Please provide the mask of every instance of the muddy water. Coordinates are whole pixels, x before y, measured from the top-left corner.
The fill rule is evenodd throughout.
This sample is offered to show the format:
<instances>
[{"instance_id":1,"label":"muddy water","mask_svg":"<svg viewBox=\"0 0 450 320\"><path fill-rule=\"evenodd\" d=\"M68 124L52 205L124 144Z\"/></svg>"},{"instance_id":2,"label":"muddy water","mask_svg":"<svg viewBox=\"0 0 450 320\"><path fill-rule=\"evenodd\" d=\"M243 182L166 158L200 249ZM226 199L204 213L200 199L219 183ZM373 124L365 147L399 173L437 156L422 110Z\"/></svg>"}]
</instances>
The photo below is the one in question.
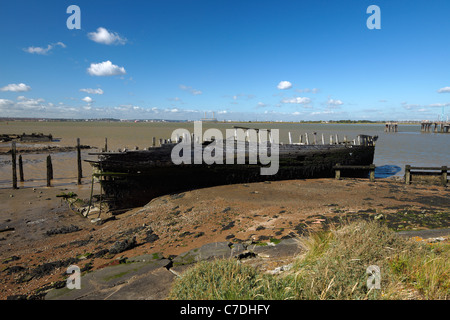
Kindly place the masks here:
<instances>
[{"instance_id":1,"label":"muddy water","mask_svg":"<svg viewBox=\"0 0 450 320\"><path fill-rule=\"evenodd\" d=\"M225 135L225 129L230 129L235 125L257 128L280 129L280 142L287 143L291 132L292 142L299 142L299 137L307 132L309 136L309 140L313 142L313 132L317 133L317 142L322 144L322 133L327 144L332 134L334 142L336 133L341 142L346 135L349 141L356 138L358 134L378 135L376 146L374 163L377 167L377 176L401 175L406 164L421 166L450 166L450 134L420 133L420 125L400 125L398 133L384 133L384 124L292 124L270 123L260 124L244 123L203 123L203 131L209 128L219 128ZM92 146L100 149L104 147L106 137L108 141L108 149L115 151L120 148L132 148L137 147L141 149L151 146L153 137L166 139L170 138L173 131L178 128L185 128L193 132L194 123L100 122L15 122L0 122L0 134L41 133L53 135L55 142L43 144L18 144L19 149L22 146L35 147L47 145L58 146L76 146L76 138L80 138L82 144ZM25 182L19 183L19 187L27 187L44 186L46 182L46 154L23 154ZM55 181L56 185L64 185L76 183L76 153L72 152L52 153ZM11 188L11 157L7 155L0 155L0 188ZM89 164L83 162L83 172L85 176L89 176L91 171ZM89 156L87 151L83 151L83 159L95 159L95 156ZM0 143L0 149L9 147L10 143Z\"/></svg>"}]
</instances>

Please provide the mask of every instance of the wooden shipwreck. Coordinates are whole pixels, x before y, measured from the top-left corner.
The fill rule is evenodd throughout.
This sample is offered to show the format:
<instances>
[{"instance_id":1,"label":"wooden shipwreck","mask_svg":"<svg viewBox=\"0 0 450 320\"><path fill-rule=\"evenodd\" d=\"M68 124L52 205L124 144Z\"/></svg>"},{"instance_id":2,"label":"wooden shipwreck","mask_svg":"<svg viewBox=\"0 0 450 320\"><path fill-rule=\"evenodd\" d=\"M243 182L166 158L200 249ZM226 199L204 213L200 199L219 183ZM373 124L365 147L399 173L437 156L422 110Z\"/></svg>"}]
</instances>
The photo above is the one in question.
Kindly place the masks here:
<instances>
[{"instance_id":1,"label":"wooden shipwreck","mask_svg":"<svg viewBox=\"0 0 450 320\"><path fill-rule=\"evenodd\" d=\"M98 156L98 161L89 161L94 169L94 176L99 178L104 194L104 199L112 209L131 208L144 205L154 198L162 195L173 194L195 189L221 185L281 180L334 177L334 166L338 163L342 165L369 165L373 163L375 143L373 137L361 135L351 143L345 142L330 144L277 144L275 148L273 144L269 142L252 144L247 141L206 141L201 144L185 141L183 158L190 160L175 165L171 155L184 142L174 143L164 143L158 147L151 147L145 150L133 150L121 152L111 152L89 153ZM253 162L249 161L262 152L270 156L274 149L278 152L277 162L278 169L274 175L261 175L261 168L268 167L274 164L262 163L260 158ZM216 160L223 157L221 161L210 164L199 158L206 153L213 155ZM368 170L351 170L349 174L359 176L368 176ZM238 164L238 153L241 157L245 152L245 161ZM231 150L235 158L229 156ZM186 155L186 149L191 152Z\"/></svg>"}]
</instances>

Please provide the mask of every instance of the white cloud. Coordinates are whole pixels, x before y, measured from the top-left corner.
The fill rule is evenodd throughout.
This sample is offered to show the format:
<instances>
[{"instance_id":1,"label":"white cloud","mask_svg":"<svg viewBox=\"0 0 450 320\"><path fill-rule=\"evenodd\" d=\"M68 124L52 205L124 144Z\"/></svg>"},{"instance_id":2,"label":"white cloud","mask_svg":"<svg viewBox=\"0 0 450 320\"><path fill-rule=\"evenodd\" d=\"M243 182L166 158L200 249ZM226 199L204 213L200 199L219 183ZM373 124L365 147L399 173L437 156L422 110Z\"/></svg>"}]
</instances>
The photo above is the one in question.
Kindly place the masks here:
<instances>
[{"instance_id":1,"label":"white cloud","mask_svg":"<svg viewBox=\"0 0 450 320\"><path fill-rule=\"evenodd\" d=\"M436 91L439 93L450 93L450 87L444 87L442 88L441 88L438 90Z\"/></svg>"},{"instance_id":2,"label":"white cloud","mask_svg":"<svg viewBox=\"0 0 450 320\"><path fill-rule=\"evenodd\" d=\"M127 41L127 39L120 36L117 33L108 31L108 30L102 27L99 27L96 32L92 32L88 33L88 38L93 41L99 43L109 45L124 45Z\"/></svg>"},{"instance_id":3,"label":"white cloud","mask_svg":"<svg viewBox=\"0 0 450 320\"><path fill-rule=\"evenodd\" d=\"M343 105L343 102L340 100L336 100L329 98L327 102L327 105L330 107L337 107Z\"/></svg>"},{"instance_id":4,"label":"white cloud","mask_svg":"<svg viewBox=\"0 0 450 320\"><path fill-rule=\"evenodd\" d=\"M288 81L281 81L277 86L277 88L281 90L290 89L292 87L292 83Z\"/></svg>"},{"instance_id":5,"label":"white cloud","mask_svg":"<svg viewBox=\"0 0 450 320\"><path fill-rule=\"evenodd\" d=\"M24 51L32 54L36 54L45 55L49 53L55 46L59 46L63 48L67 48L65 44L61 42L56 42L58 43L50 44L46 47L48 48L39 47L35 47L31 46L23 49Z\"/></svg>"},{"instance_id":6,"label":"white cloud","mask_svg":"<svg viewBox=\"0 0 450 320\"><path fill-rule=\"evenodd\" d=\"M80 89L79 91L88 93L89 94L97 94L101 95L105 92L103 90L99 88L97 89L85 88L87 89Z\"/></svg>"},{"instance_id":7,"label":"white cloud","mask_svg":"<svg viewBox=\"0 0 450 320\"><path fill-rule=\"evenodd\" d=\"M301 93L311 93L315 94L321 91L319 90L321 89L315 88L311 88L313 89L307 88L303 88L305 89L297 89L294 91Z\"/></svg>"},{"instance_id":8,"label":"white cloud","mask_svg":"<svg viewBox=\"0 0 450 320\"><path fill-rule=\"evenodd\" d=\"M96 63L91 63L90 67L87 70L90 75L97 76L107 76L122 75L126 74L126 70L122 67L112 64L112 62L108 60L108 61L103 62L95 64Z\"/></svg>"},{"instance_id":9,"label":"white cloud","mask_svg":"<svg viewBox=\"0 0 450 320\"><path fill-rule=\"evenodd\" d=\"M297 104L309 104L311 101L311 99L307 97L295 97L293 98L285 98L281 101L282 103Z\"/></svg>"},{"instance_id":10,"label":"white cloud","mask_svg":"<svg viewBox=\"0 0 450 320\"><path fill-rule=\"evenodd\" d=\"M258 102L257 105L258 109L259 108L267 107L268 105L262 102Z\"/></svg>"},{"instance_id":11,"label":"white cloud","mask_svg":"<svg viewBox=\"0 0 450 320\"><path fill-rule=\"evenodd\" d=\"M4 91L19 92L23 92L30 91L31 89L31 87L22 83L18 83L20 84L8 84L8 85L1 88L0 87L0 91Z\"/></svg>"},{"instance_id":12,"label":"white cloud","mask_svg":"<svg viewBox=\"0 0 450 320\"><path fill-rule=\"evenodd\" d=\"M91 97L87 96L81 99L81 100L89 104L93 102L93 99Z\"/></svg>"},{"instance_id":13,"label":"white cloud","mask_svg":"<svg viewBox=\"0 0 450 320\"><path fill-rule=\"evenodd\" d=\"M186 91L190 92L193 95L201 95L202 93L202 91L201 90L193 89L192 87L184 85L179 85L180 89Z\"/></svg>"}]
</instances>

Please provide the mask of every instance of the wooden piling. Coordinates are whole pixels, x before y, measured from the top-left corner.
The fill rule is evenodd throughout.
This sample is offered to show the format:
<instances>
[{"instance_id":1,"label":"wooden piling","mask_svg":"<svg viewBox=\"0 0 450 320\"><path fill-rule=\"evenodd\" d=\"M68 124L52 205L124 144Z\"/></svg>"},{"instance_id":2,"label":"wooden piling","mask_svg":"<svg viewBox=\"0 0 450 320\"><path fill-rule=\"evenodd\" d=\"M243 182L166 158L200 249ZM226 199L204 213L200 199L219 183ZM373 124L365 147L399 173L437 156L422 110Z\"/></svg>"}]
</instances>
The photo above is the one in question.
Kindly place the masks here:
<instances>
[{"instance_id":1,"label":"wooden piling","mask_svg":"<svg viewBox=\"0 0 450 320\"><path fill-rule=\"evenodd\" d=\"M341 172L339 168L336 168L335 171L335 179L340 180L341 178ZM336 167L340 167L340 163L338 163L337 162Z\"/></svg>"},{"instance_id":2,"label":"wooden piling","mask_svg":"<svg viewBox=\"0 0 450 320\"><path fill-rule=\"evenodd\" d=\"M410 165L406 165L405 168L405 182L406 184L410 184L411 180L411 174L410 169L411 171L411 167Z\"/></svg>"},{"instance_id":3,"label":"wooden piling","mask_svg":"<svg viewBox=\"0 0 450 320\"><path fill-rule=\"evenodd\" d=\"M13 141L11 146L12 164L12 175L13 185L13 189L18 189L17 184L17 177L16 158L16 143L17 142Z\"/></svg>"},{"instance_id":4,"label":"wooden piling","mask_svg":"<svg viewBox=\"0 0 450 320\"><path fill-rule=\"evenodd\" d=\"M372 182L376 181L375 180L375 164L370 164L369 179Z\"/></svg>"},{"instance_id":5,"label":"wooden piling","mask_svg":"<svg viewBox=\"0 0 450 320\"><path fill-rule=\"evenodd\" d=\"M309 145L309 142L308 133L305 133L306 145Z\"/></svg>"},{"instance_id":6,"label":"wooden piling","mask_svg":"<svg viewBox=\"0 0 450 320\"><path fill-rule=\"evenodd\" d=\"M19 173L20 181L23 182L24 182L24 178L23 165L22 155L19 155Z\"/></svg>"},{"instance_id":7,"label":"wooden piling","mask_svg":"<svg viewBox=\"0 0 450 320\"><path fill-rule=\"evenodd\" d=\"M47 157L47 187L51 187L51 182L53 174L52 164L51 160L51 156L49 154Z\"/></svg>"},{"instance_id":8,"label":"wooden piling","mask_svg":"<svg viewBox=\"0 0 450 320\"><path fill-rule=\"evenodd\" d=\"M82 170L81 153L80 138L77 138L77 161L78 171L77 180L77 184L80 185L82 184Z\"/></svg>"},{"instance_id":9,"label":"wooden piling","mask_svg":"<svg viewBox=\"0 0 450 320\"><path fill-rule=\"evenodd\" d=\"M105 143L104 152L107 152L108 150L107 138L105 136Z\"/></svg>"},{"instance_id":10,"label":"wooden piling","mask_svg":"<svg viewBox=\"0 0 450 320\"><path fill-rule=\"evenodd\" d=\"M156 137L153 137L152 140L152 146L155 147L156 145Z\"/></svg>"},{"instance_id":11,"label":"wooden piling","mask_svg":"<svg viewBox=\"0 0 450 320\"><path fill-rule=\"evenodd\" d=\"M442 181L442 185L445 186L447 185L447 170L448 170L447 166L443 166L441 167Z\"/></svg>"}]
</instances>

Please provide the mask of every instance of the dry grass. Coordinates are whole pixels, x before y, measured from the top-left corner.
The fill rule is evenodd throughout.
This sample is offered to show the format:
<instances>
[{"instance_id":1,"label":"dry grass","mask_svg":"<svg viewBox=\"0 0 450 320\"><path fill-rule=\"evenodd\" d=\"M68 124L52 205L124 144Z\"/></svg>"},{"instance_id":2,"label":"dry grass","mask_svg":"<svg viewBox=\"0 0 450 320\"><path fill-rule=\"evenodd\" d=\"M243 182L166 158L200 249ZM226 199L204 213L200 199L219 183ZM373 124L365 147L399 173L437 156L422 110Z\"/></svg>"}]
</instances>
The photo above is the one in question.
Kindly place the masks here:
<instances>
[{"instance_id":1,"label":"dry grass","mask_svg":"<svg viewBox=\"0 0 450 320\"><path fill-rule=\"evenodd\" d=\"M293 267L289 272L279 275L264 274L258 270L234 260L222 260L199 263L184 274L182 278L175 282L170 295L171 299L306 299L310 300L321 299L346 299L351 300L374 299L448 299L450 287L449 271L450 263L450 244L444 244L432 246L399 237L384 225L377 222L365 222L352 223L326 232L313 233L303 240L302 244L306 249L305 253L298 257ZM367 267L376 265L380 270L380 289L369 289Z\"/></svg>"}]
</instances>

